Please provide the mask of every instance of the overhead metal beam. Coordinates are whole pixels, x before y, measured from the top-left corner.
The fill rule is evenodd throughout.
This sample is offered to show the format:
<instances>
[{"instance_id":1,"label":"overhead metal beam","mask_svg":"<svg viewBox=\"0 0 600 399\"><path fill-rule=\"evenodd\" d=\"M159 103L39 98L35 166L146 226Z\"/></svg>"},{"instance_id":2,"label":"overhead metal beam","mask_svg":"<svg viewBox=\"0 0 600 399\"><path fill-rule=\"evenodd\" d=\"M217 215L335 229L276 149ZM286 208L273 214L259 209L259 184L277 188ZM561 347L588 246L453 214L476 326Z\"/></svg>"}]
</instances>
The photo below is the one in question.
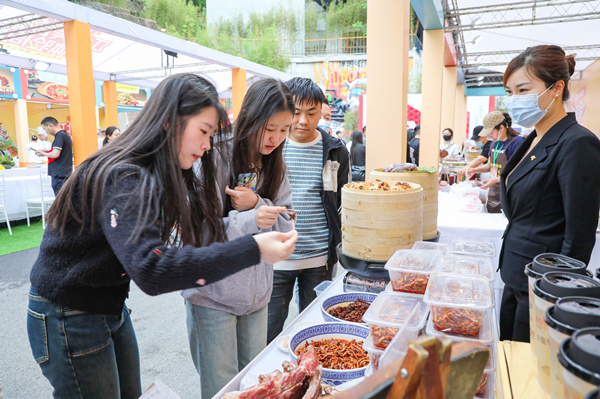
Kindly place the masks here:
<instances>
[{"instance_id":1,"label":"overhead metal beam","mask_svg":"<svg viewBox=\"0 0 600 399\"><path fill-rule=\"evenodd\" d=\"M441 0L410 0L411 5L423 27L424 30L443 29L445 25L444 20L444 11Z\"/></svg>"}]
</instances>

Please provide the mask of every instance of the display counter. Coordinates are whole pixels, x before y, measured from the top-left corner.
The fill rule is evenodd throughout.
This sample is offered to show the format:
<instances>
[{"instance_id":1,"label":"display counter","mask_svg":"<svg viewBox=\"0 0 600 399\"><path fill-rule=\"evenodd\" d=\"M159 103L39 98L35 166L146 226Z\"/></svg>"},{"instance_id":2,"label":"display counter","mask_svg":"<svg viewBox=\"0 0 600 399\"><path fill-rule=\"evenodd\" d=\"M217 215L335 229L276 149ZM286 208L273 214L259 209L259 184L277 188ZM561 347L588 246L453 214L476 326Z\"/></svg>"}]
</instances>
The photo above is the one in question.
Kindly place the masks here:
<instances>
[{"instance_id":1,"label":"display counter","mask_svg":"<svg viewBox=\"0 0 600 399\"><path fill-rule=\"evenodd\" d=\"M8 217L10 221L24 219L26 218L26 202L27 198L32 198L41 197L41 188L40 173L47 175L47 164L37 168L14 168L1 171L5 178L5 204ZM30 217L42 215L40 209L30 210ZM0 212L0 222L4 222L4 214Z\"/></svg>"}]
</instances>

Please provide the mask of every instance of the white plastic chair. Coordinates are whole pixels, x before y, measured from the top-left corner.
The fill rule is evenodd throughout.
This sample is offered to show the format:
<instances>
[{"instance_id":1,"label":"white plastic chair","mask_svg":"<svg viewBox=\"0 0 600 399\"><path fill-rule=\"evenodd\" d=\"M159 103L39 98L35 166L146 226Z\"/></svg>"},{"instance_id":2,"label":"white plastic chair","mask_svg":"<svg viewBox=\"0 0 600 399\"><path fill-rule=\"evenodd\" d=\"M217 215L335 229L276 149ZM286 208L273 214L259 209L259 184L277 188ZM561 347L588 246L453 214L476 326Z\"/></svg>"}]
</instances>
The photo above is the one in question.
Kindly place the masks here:
<instances>
[{"instance_id":1,"label":"white plastic chair","mask_svg":"<svg viewBox=\"0 0 600 399\"><path fill-rule=\"evenodd\" d=\"M5 179L4 174L0 174L0 210L2 210L4 214L5 220L7 224L8 228L9 234L12 235L12 232L5 205L6 200L5 197Z\"/></svg>"},{"instance_id":2,"label":"white plastic chair","mask_svg":"<svg viewBox=\"0 0 600 399\"><path fill-rule=\"evenodd\" d=\"M29 209L40 209L42 212L42 221L43 229L45 229L45 214L53 202L55 198L54 192L51 185L51 177L44 172L40 171L41 197L29 198L26 199L26 205L27 221L29 227L30 223Z\"/></svg>"}]
</instances>

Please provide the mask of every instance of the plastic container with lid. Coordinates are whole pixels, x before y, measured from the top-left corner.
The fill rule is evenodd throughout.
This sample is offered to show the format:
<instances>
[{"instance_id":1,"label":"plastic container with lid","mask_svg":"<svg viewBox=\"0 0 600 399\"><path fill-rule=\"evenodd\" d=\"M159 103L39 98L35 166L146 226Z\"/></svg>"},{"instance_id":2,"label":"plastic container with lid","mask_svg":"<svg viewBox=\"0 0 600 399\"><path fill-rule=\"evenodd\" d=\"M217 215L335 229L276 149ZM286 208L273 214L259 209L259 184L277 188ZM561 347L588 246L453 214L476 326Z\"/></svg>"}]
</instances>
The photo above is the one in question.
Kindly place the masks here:
<instances>
[{"instance_id":1,"label":"plastic container with lid","mask_svg":"<svg viewBox=\"0 0 600 399\"><path fill-rule=\"evenodd\" d=\"M379 367L382 368L388 365L398 359L403 359L408 352L409 341L417 337L410 338L410 334L406 334L407 325L404 325L396 335L384 351L381 356L379 360Z\"/></svg>"},{"instance_id":2,"label":"plastic container with lid","mask_svg":"<svg viewBox=\"0 0 600 399\"><path fill-rule=\"evenodd\" d=\"M477 389L475 398L480 399L493 399L495 396L495 366L493 369L484 371L482 375L478 389Z\"/></svg>"},{"instance_id":3,"label":"plastic container with lid","mask_svg":"<svg viewBox=\"0 0 600 399\"><path fill-rule=\"evenodd\" d=\"M496 349L498 338L495 332L494 319L491 310L484 311L480 332L477 336L471 337L458 336L444 333L434 328L432 318L428 319L427 323L426 332L427 335L435 337L444 336L450 339L454 342L462 342L466 341L475 342L489 347L491 354L487 364L484 370L490 370L496 365Z\"/></svg>"},{"instance_id":4,"label":"plastic container with lid","mask_svg":"<svg viewBox=\"0 0 600 399\"><path fill-rule=\"evenodd\" d=\"M470 256L475 256L494 257L496 254L496 250L493 242L484 240L473 240L457 239L453 239L450 245L450 253L463 255Z\"/></svg>"},{"instance_id":5,"label":"plastic container with lid","mask_svg":"<svg viewBox=\"0 0 600 399\"><path fill-rule=\"evenodd\" d=\"M564 340L568 338L578 329L589 327L600 327L600 299L584 297L566 297L558 300L555 305L548 308L545 316L545 320L549 327L550 353L551 399L563 398L564 394L564 370L557 357L560 345Z\"/></svg>"},{"instance_id":6,"label":"plastic container with lid","mask_svg":"<svg viewBox=\"0 0 600 399\"><path fill-rule=\"evenodd\" d=\"M416 338L419 332L424 326L428 314L426 306L419 301L394 292L384 292L378 295L366 312L363 316L363 320L369 325L374 346L384 350L401 328L406 324L405 333L409 340Z\"/></svg>"},{"instance_id":7,"label":"plastic container with lid","mask_svg":"<svg viewBox=\"0 0 600 399\"><path fill-rule=\"evenodd\" d=\"M376 347L373 343L373 339L370 333L369 335L363 344L363 349L368 353L370 360L370 366L373 371L379 371L379 363L381 356L384 352L384 349Z\"/></svg>"},{"instance_id":8,"label":"plastic container with lid","mask_svg":"<svg viewBox=\"0 0 600 399\"><path fill-rule=\"evenodd\" d=\"M484 257L464 256L465 255L450 254L442 257L436 270L436 272L444 273L463 274L486 277L491 282L493 282L495 278L495 274L493 268L491 258Z\"/></svg>"},{"instance_id":9,"label":"plastic container with lid","mask_svg":"<svg viewBox=\"0 0 600 399\"><path fill-rule=\"evenodd\" d=\"M593 327L578 330L569 338L562 342L558 356L558 360L564 368L564 378L565 388L563 397L567 399L582 399L591 392L597 389L600 384L600 328Z\"/></svg>"},{"instance_id":10,"label":"plastic container with lid","mask_svg":"<svg viewBox=\"0 0 600 399\"><path fill-rule=\"evenodd\" d=\"M586 274L586 264L580 261L560 254L550 253L543 253L534 258L532 262L526 265L525 272L528 278L529 310L530 318L530 336L531 350L534 355L537 355L537 340L535 322L535 301L533 293L533 286L535 281L543 276L544 272L563 271L573 272L579 274Z\"/></svg>"},{"instance_id":11,"label":"plastic container with lid","mask_svg":"<svg viewBox=\"0 0 600 399\"><path fill-rule=\"evenodd\" d=\"M433 326L436 330L452 336L479 337L485 311L493 308L492 295L489 282L485 277L466 275L435 273L430 276L428 287L424 296L424 302L430 306Z\"/></svg>"},{"instance_id":12,"label":"plastic container with lid","mask_svg":"<svg viewBox=\"0 0 600 399\"><path fill-rule=\"evenodd\" d=\"M419 294L424 294L430 274L434 272L437 267L441 257L440 253L436 251L412 250L398 250L389 260L385 266L389 273L392 286L394 291L405 292Z\"/></svg>"},{"instance_id":13,"label":"plastic container with lid","mask_svg":"<svg viewBox=\"0 0 600 399\"><path fill-rule=\"evenodd\" d=\"M538 379L541 387L545 392L550 393L551 389L550 374L550 356L549 333L548 326L545 321L545 316L547 309L555 303L560 297L577 296L583 296L595 298L600 298L600 281L594 279L580 274L564 272L549 272L544 274L542 278L535 281L533 289L535 305L535 324L537 341Z\"/></svg>"},{"instance_id":14,"label":"plastic container with lid","mask_svg":"<svg viewBox=\"0 0 600 399\"><path fill-rule=\"evenodd\" d=\"M435 242L427 241L416 241L413 245L412 249L415 250L431 250L440 252L443 254L447 254L449 251L449 245L444 243Z\"/></svg>"}]
</instances>

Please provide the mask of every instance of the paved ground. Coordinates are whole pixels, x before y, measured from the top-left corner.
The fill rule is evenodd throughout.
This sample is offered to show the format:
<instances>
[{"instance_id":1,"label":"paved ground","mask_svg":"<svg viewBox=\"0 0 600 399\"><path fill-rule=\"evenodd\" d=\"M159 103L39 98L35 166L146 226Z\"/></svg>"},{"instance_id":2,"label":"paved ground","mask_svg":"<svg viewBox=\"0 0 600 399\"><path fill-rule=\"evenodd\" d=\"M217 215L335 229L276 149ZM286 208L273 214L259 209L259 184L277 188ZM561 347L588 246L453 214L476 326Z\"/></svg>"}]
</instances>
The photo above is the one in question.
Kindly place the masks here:
<instances>
[{"instance_id":1,"label":"paved ground","mask_svg":"<svg viewBox=\"0 0 600 399\"><path fill-rule=\"evenodd\" d=\"M145 390L155 379L160 379L184 399L200 398L200 387L199 378L189 355L183 300L178 293L174 293L153 297L143 294L133 283L128 305L132 310L132 317L138 340L141 357L142 385ZM52 389L32 357L27 338L26 322L27 295L29 288L29 271L39 252L37 248L0 257L0 384L4 391L4 399L46 399L52 397ZM293 301L287 323L298 315Z\"/></svg>"}]
</instances>

